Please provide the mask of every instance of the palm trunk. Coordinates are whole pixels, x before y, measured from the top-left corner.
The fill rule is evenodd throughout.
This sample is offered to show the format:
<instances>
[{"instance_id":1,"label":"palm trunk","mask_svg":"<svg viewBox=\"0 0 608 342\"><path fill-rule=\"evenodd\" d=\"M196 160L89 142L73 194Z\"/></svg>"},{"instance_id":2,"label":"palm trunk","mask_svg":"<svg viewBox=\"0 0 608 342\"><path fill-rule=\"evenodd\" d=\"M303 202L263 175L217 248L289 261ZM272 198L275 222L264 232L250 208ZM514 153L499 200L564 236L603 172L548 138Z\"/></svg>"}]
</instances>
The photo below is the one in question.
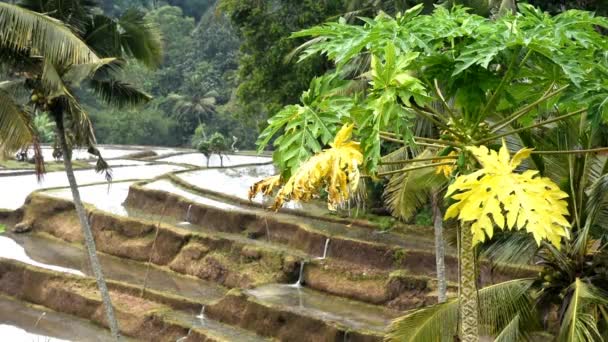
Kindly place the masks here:
<instances>
[{"instance_id":1,"label":"palm trunk","mask_svg":"<svg viewBox=\"0 0 608 342\"><path fill-rule=\"evenodd\" d=\"M439 195L437 192L433 192L431 198L431 202L433 218L435 241L436 269L438 284L438 302L443 304L447 299L447 286L445 262L445 248L443 234L443 217L440 206Z\"/></svg>"},{"instance_id":2,"label":"palm trunk","mask_svg":"<svg viewBox=\"0 0 608 342\"><path fill-rule=\"evenodd\" d=\"M472 241L472 235L470 225L462 225L461 230L460 254L461 262L460 287L461 287L460 296L460 333L462 342L479 342L478 317L478 303L476 279L475 264L475 256Z\"/></svg>"},{"instance_id":3,"label":"palm trunk","mask_svg":"<svg viewBox=\"0 0 608 342\"><path fill-rule=\"evenodd\" d=\"M118 341L120 338L120 332L103 273L96 252L96 248L94 238L88 220L87 214L81 200L71 161L71 152L66 141L65 132L62 119L56 119L58 135L63 153L63 157L65 170L73 197L73 201L82 229L91 267L95 276L98 287L100 291L107 319L113 338Z\"/></svg>"}]
</instances>

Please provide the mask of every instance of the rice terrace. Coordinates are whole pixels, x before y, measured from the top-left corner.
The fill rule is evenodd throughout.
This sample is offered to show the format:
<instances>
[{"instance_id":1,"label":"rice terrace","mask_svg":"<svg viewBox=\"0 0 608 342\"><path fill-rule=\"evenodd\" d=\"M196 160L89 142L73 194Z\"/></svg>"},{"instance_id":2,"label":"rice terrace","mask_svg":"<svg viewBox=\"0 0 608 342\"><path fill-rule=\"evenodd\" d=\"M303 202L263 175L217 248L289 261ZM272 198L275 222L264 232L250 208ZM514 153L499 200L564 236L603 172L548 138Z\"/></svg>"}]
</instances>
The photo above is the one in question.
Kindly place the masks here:
<instances>
[{"instance_id":1,"label":"rice terrace","mask_svg":"<svg viewBox=\"0 0 608 342\"><path fill-rule=\"evenodd\" d=\"M0 341L351 341L474 341L604 341L608 335L608 3L603 0L335 0L315 1L275 0L0 0Z\"/></svg>"}]
</instances>

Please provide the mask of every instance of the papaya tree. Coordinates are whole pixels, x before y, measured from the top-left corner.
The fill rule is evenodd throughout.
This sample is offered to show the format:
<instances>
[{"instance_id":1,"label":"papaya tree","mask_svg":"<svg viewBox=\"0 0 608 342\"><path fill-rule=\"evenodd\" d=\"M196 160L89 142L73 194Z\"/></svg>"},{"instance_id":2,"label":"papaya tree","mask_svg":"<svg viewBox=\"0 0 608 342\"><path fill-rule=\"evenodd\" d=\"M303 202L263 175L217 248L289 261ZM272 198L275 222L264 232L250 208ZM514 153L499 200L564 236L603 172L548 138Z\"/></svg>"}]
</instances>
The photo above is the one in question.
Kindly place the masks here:
<instances>
[{"instance_id":1,"label":"papaya tree","mask_svg":"<svg viewBox=\"0 0 608 342\"><path fill-rule=\"evenodd\" d=\"M541 268L537 276L509 281L493 285L480 290L480 325L493 328L491 332L484 331L496 337L496 341L524 341L536 338L546 340L550 338L560 341L602 341L606 333L605 317L603 313L607 311L608 276L605 271L608 252L606 237L608 206L608 159L602 146L606 146L605 125L601 124L590 127L581 124L581 118L570 118L554 126L545 127L533 135L534 144L539 150L561 152L542 155L548 166L545 175L557 184L563 184L571 209L571 239L563 240L559 249L549 243L541 242L540 246L521 232L495 233L493 239L483 244L481 253L497 265L506 265L510 268L521 266L526 267L533 262ZM391 340L405 341L428 340L448 340L453 337L458 318L457 299L449 299L446 304L433 306L410 312L394 322L389 336Z\"/></svg>"},{"instance_id":2,"label":"papaya tree","mask_svg":"<svg viewBox=\"0 0 608 342\"><path fill-rule=\"evenodd\" d=\"M495 334L512 322L513 316L479 316L479 299L484 300L483 292L477 293L476 254L479 245L493 238L496 231L529 232L536 244L547 244L558 250L571 235L572 218L578 211L568 193L547 176L549 158L556 154L584 155L605 149L537 150L533 137L546 128L577 118L583 128L602 123L608 111L605 100L608 90L596 77L606 65L606 41L595 28L608 26L608 20L583 11L567 11L553 17L527 4L520 4L518 13L505 12L499 18L489 19L473 14L463 7L438 7L429 15L423 15L420 5L394 17L382 13L373 19L363 17L360 24L349 24L342 19L296 33L294 37L312 38L302 49L301 60L321 53L334 62L335 68L312 85L302 98L302 104L288 106L269 120L269 125L260 138L261 149L276 135L273 158L282 171L279 181L275 177L259 184L253 189L270 193L270 184L280 188L275 207L289 200L308 200L322 189L335 196L328 196L330 208L349 198L362 173L371 177L388 179L426 169L435 169L446 175L448 209L444 218L459 221L460 288L458 302L459 330L452 333L464 341L478 341L481 326L484 334ZM390 161L393 170L384 170L386 150L391 147L386 142L401 145L403 159ZM362 160L354 153L341 151L336 142L353 128L354 142L348 146L362 153ZM502 294L525 292L526 282L512 282L502 288ZM437 137L421 136L416 128L421 122L433 127L441 133ZM303 172L315 175L318 181L295 187ZM329 154L338 156L332 159L320 157Z\"/></svg>"}]
</instances>

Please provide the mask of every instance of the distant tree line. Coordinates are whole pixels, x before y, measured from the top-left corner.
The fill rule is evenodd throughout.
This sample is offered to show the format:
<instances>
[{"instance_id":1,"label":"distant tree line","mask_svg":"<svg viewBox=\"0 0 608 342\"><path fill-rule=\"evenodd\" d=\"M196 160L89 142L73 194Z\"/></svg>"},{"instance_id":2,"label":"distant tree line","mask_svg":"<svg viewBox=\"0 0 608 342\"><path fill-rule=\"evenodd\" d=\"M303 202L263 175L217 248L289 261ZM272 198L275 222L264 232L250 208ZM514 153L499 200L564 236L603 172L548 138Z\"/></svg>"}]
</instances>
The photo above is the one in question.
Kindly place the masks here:
<instances>
[{"instance_id":1,"label":"distant tree line","mask_svg":"<svg viewBox=\"0 0 608 342\"><path fill-rule=\"evenodd\" d=\"M146 91L155 98L149 105L137 111L107 108L90 96L83 96L91 114L99 142L106 143L171 145L189 145L198 126L204 123L204 130L210 135L217 132L227 137L238 136L238 149L253 148L258 133L267 125L266 120L286 104L296 103L313 78L334 67L323 56L316 56L301 62L291 57L303 40L290 38L291 33L326 21L343 17L349 21L356 21L358 16L372 16L380 10L393 14L423 2L428 11L435 5L447 1L417 0L334 0L324 1L302 0L275 0L271 1L241 0L98 0L102 10L108 14L119 16L130 8L137 8L146 13L145 20L157 24L163 36L164 53L163 62L157 70L150 70L137 63L131 63L125 70L128 80ZM608 14L608 6L604 0L527 0L532 4L553 13L573 8L595 11L602 15ZM496 0L447 0L465 5L485 15Z\"/></svg>"}]
</instances>

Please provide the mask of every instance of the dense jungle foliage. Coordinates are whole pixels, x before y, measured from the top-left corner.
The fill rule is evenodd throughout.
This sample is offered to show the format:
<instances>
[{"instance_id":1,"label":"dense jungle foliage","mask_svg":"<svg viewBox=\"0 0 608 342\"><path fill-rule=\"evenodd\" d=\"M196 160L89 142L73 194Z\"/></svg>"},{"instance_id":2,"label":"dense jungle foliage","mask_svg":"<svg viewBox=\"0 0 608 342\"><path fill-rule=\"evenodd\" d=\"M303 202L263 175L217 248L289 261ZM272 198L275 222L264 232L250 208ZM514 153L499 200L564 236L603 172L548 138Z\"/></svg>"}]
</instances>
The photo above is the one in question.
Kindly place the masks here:
<instances>
[{"instance_id":1,"label":"dense jungle foliage","mask_svg":"<svg viewBox=\"0 0 608 342\"><path fill-rule=\"evenodd\" d=\"M302 92L308 88L310 81L334 67L324 56L313 56L298 64L295 49L306 40L299 38L290 38L292 33L342 16L353 23L360 16L374 16L380 10L392 15L423 2L428 13L434 5L446 1L418 0L330 0L326 1L298 0L269 1L239 0L98 0L99 10L108 16L119 17L134 8L144 13L146 20L157 25L163 37L164 53L162 64L154 71L136 63L128 63L124 77L153 96L154 100L138 110L110 108L84 93L86 109L90 112L99 143L188 146L196 139L195 130L206 137L219 132L238 149L253 149L258 134L266 127L268 118L280 110L284 105L297 103ZM601 0L556 1L530 0L532 4L554 13L572 8L590 10L604 15L607 11ZM459 1L486 16L492 1L478 0Z\"/></svg>"}]
</instances>

